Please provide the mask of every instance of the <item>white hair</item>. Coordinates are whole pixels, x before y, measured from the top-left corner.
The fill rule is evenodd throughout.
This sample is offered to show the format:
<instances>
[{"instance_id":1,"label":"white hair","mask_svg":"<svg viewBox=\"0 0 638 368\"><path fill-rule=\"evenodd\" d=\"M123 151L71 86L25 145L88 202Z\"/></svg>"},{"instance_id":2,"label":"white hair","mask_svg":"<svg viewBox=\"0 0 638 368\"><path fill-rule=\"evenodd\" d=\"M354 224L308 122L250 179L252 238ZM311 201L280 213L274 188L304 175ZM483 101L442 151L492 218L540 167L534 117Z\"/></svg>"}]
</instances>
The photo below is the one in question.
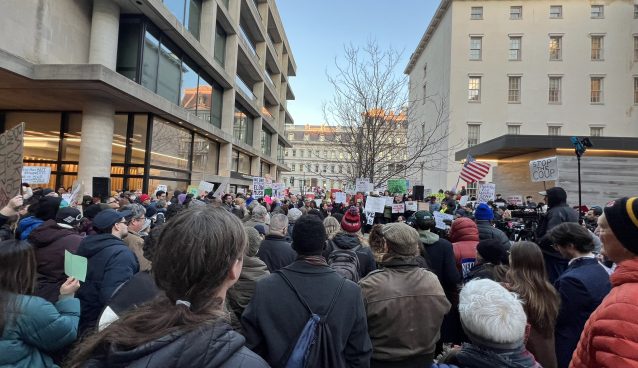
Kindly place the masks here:
<instances>
[{"instance_id":1,"label":"white hair","mask_svg":"<svg viewBox=\"0 0 638 368\"><path fill-rule=\"evenodd\" d=\"M479 279L471 281L464 286L460 293L459 309L462 323L467 333L481 339L498 344L510 344L521 342L524 337L527 320L521 301L515 293L510 292L498 283L488 279Z\"/></svg>"},{"instance_id":2,"label":"white hair","mask_svg":"<svg viewBox=\"0 0 638 368\"><path fill-rule=\"evenodd\" d=\"M286 215L282 214L276 214L271 218L270 223L270 230L273 231L277 231L277 232L281 231L288 226L288 218Z\"/></svg>"}]
</instances>

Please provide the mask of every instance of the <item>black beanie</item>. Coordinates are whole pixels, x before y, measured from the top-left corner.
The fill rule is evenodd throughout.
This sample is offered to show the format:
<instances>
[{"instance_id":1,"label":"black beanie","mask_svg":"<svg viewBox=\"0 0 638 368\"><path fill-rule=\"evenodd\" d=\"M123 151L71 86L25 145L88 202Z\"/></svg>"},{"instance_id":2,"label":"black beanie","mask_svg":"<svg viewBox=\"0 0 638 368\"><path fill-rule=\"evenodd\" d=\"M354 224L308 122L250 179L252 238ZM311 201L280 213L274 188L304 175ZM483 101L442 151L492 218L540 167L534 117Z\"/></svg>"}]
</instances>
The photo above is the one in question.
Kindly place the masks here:
<instances>
[{"instance_id":1,"label":"black beanie","mask_svg":"<svg viewBox=\"0 0 638 368\"><path fill-rule=\"evenodd\" d=\"M483 259L487 263L491 263L497 265L504 263L504 260L508 257L507 250L498 240L494 239L487 239L479 242L477 246L477 252Z\"/></svg>"},{"instance_id":2,"label":"black beanie","mask_svg":"<svg viewBox=\"0 0 638 368\"><path fill-rule=\"evenodd\" d=\"M37 209L35 211L34 216L45 221L55 219L57 213L59 209L60 204L62 200L60 197L44 197L39 200Z\"/></svg>"},{"instance_id":3,"label":"black beanie","mask_svg":"<svg viewBox=\"0 0 638 368\"><path fill-rule=\"evenodd\" d=\"M321 255L325 245L326 239L326 231L322 221L318 216L312 215L302 215L295 223L292 234L292 247L299 255Z\"/></svg>"},{"instance_id":4,"label":"black beanie","mask_svg":"<svg viewBox=\"0 0 638 368\"><path fill-rule=\"evenodd\" d=\"M614 201L604 208L604 213L607 221L614 234L623 246L634 254L638 255L638 197L625 197Z\"/></svg>"}]
</instances>

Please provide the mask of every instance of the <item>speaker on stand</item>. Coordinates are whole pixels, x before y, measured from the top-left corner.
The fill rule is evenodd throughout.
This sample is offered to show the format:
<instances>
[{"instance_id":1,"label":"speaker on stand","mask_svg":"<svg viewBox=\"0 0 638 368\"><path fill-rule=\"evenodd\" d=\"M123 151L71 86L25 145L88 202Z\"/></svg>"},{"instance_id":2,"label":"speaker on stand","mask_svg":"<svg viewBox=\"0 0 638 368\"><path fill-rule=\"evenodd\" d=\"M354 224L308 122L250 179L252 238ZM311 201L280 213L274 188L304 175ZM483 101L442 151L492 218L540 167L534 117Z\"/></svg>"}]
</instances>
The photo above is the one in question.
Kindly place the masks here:
<instances>
[{"instance_id":1,"label":"speaker on stand","mask_svg":"<svg viewBox=\"0 0 638 368\"><path fill-rule=\"evenodd\" d=\"M110 195L110 177L93 177L92 180L93 196L98 196L101 198L101 202L104 204Z\"/></svg>"},{"instance_id":2,"label":"speaker on stand","mask_svg":"<svg viewBox=\"0 0 638 368\"><path fill-rule=\"evenodd\" d=\"M424 186L422 185L416 185L418 186L413 186L413 196L414 200L419 201L423 201L424 199Z\"/></svg>"}]
</instances>

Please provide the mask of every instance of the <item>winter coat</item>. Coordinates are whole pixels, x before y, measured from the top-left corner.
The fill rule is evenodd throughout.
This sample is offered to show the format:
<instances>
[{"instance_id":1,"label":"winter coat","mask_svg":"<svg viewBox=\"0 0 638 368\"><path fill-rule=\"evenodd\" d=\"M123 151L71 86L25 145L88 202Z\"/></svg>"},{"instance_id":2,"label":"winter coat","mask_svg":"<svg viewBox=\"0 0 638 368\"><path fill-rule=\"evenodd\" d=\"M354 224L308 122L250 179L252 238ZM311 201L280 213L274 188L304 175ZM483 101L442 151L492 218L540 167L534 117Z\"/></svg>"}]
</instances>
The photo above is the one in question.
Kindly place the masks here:
<instances>
[{"instance_id":1,"label":"winter coat","mask_svg":"<svg viewBox=\"0 0 638 368\"><path fill-rule=\"evenodd\" d=\"M333 347L332 351L340 351L344 353L339 357L342 362L341 366L356 367L368 367L372 351L372 346L369 337L365 310L359 286L349 280L345 280L327 265L312 265L305 261L300 260L282 269L307 303L313 312L321 316L325 315L337 289L341 283L345 282L326 321L334 340L329 342ZM261 356L274 368L280 367L284 356L295 343L310 316L307 310L301 303L294 292L278 274L273 274L258 281L251 301L242 315L242 322L247 342L246 346Z\"/></svg>"},{"instance_id":2,"label":"winter coat","mask_svg":"<svg viewBox=\"0 0 638 368\"><path fill-rule=\"evenodd\" d=\"M213 325L205 325L189 332L177 331L129 350L125 349L120 350L113 345L106 356L103 352L97 353L85 364L85 368L117 368L121 367L144 368L158 367L167 368L187 367L202 368L265 368L269 366L261 358L244 346L245 339L224 322L218 322Z\"/></svg>"},{"instance_id":3,"label":"winter coat","mask_svg":"<svg viewBox=\"0 0 638 368\"><path fill-rule=\"evenodd\" d=\"M526 350L524 346L509 350L497 350L481 347L477 345L465 343L461 346L460 350L452 353L440 360L443 363L454 364L461 368L543 368L535 360L533 355Z\"/></svg>"},{"instance_id":4,"label":"winter coat","mask_svg":"<svg viewBox=\"0 0 638 368\"><path fill-rule=\"evenodd\" d=\"M8 223L9 219L10 218L1 214L0 215L0 226L3 226Z\"/></svg>"},{"instance_id":5,"label":"winter coat","mask_svg":"<svg viewBox=\"0 0 638 368\"><path fill-rule=\"evenodd\" d=\"M460 218L455 220L452 224L450 232L450 240L453 244L457 270L458 269L465 277L476 260L476 248L479 241L479 236L478 229L475 222L468 218Z\"/></svg>"},{"instance_id":6,"label":"winter coat","mask_svg":"<svg viewBox=\"0 0 638 368\"><path fill-rule=\"evenodd\" d=\"M584 368L613 367L638 368L638 357L636 353L638 349L638 299L638 258L633 258L619 263L615 271L611 276L612 289L595 311L591 315L585 326L576 350L571 361L570 368Z\"/></svg>"},{"instance_id":7,"label":"winter coat","mask_svg":"<svg viewBox=\"0 0 638 368\"><path fill-rule=\"evenodd\" d=\"M53 220L48 220L32 231L28 239L35 249L37 263L38 277L38 283L35 295L39 296L54 304L58 300L60 287L66 280L67 276L64 271L65 250L75 254L80 244L84 237L75 229L66 228L59 225Z\"/></svg>"},{"instance_id":8,"label":"winter coat","mask_svg":"<svg viewBox=\"0 0 638 368\"><path fill-rule=\"evenodd\" d=\"M23 367L27 368L50 367L57 367L48 353L64 348L74 342L77 338L78 324L80 312L80 303L78 299L70 297L63 298L56 303L52 304L37 296L18 295L12 295L6 314L2 318L8 318L9 322L5 324L0 341L0 367ZM15 300L15 307L11 306Z\"/></svg>"},{"instance_id":9,"label":"winter coat","mask_svg":"<svg viewBox=\"0 0 638 368\"><path fill-rule=\"evenodd\" d=\"M609 292L611 288L608 274L595 258L579 258L572 261L567 270L560 276L555 285L561 299L560 307L555 329L555 340L558 368L564 368L568 366L587 320Z\"/></svg>"},{"instance_id":10,"label":"winter coat","mask_svg":"<svg viewBox=\"0 0 638 368\"><path fill-rule=\"evenodd\" d=\"M353 250L358 247L360 247L354 251L359 261L359 275L361 279L371 272L377 269L377 267L374 255L370 248L364 244L362 244L358 236L354 234L338 233L333 238L327 242L326 248L323 253L324 257L327 261L331 252L338 249L347 250Z\"/></svg>"},{"instance_id":11,"label":"winter coat","mask_svg":"<svg viewBox=\"0 0 638 368\"><path fill-rule=\"evenodd\" d=\"M82 241L78 249L77 254L88 259L86 280L78 290L77 295L81 302L82 311L80 322L80 329L81 333L90 328L96 327L99 315L110 300L117 288L139 271L139 264L135 256L121 240L111 233L88 236Z\"/></svg>"},{"instance_id":12,"label":"winter coat","mask_svg":"<svg viewBox=\"0 0 638 368\"><path fill-rule=\"evenodd\" d=\"M547 199L548 211L539 224L537 231L537 238L542 239L550 230L564 222L578 222L578 215L577 211L568 206L566 202L567 198L564 190L560 188L555 187L547 190Z\"/></svg>"},{"instance_id":13,"label":"winter coat","mask_svg":"<svg viewBox=\"0 0 638 368\"><path fill-rule=\"evenodd\" d=\"M255 290L256 282L260 279L269 275L270 273L265 263L258 258L245 256L243 261L243 265L240 276L234 286L229 290L227 295L229 304L236 315L239 320L244 310L249 303Z\"/></svg>"},{"instance_id":14,"label":"winter coat","mask_svg":"<svg viewBox=\"0 0 638 368\"><path fill-rule=\"evenodd\" d=\"M545 368L557 368L557 363L555 345L554 328L549 331L542 331L530 324L530 332L526 344L527 350L534 355L535 359Z\"/></svg>"},{"instance_id":15,"label":"winter coat","mask_svg":"<svg viewBox=\"0 0 638 368\"><path fill-rule=\"evenodd\" d=\"M453 246L448 240L439 237L439 235L426 230L418 230L421 241L424 247L423 257L427 260L429 270L436 274L449 301L453 304L458 303L458 287L461 281L460 274L457 269Z\"/></svg>"},{"instance_id":16,"label":"winter coat","mask_svg":"<svg viewBox=\"0 0 638 368\"><path fill-rule=\"evenodd\" d=\"M368 330L373 346L373 360L398 362L420 356L433 354L440 335L440 329L445 314L449 311L451 306L435 274L419 267L414 258L396 257L383 262L383 268L372 272L359 282L363 296L367 314ZM421 316L417 320L414 316Z\"/></svg>"},{"instance_id":17,"label":"winter coat","mask_svg":"<svg viewBox=\"0 0 638 368\"><path fill-rule=\"evenodd\" d=\"M495 228L489 221L483 220L477 220L476 222L479 234L479 240L481 241L483 240L494 239L498 240L505 249L509 251L511 244L509 239L505 233L499 229Z\"/></svg>"},{"instance_id":18,"label":"winter coat","mask_svg":"<svg viewBox=\"0 0 638 368\"><path fill-rule=\"evenodd\" d=\"M140 266L140 271L149 271L151 268L151 261L145 258L143 249L144 245L144 239L137 233L133 232L129 230L128 235L122 240L127 246L135 255L137 259Z\"/></svg>"},{"instance_id":19,"label":"winter coat","mask_svg":"<svg viewBox=\"0 0 638 368\"><path fill-rule=\"evenodd\" d=\"M44 220L38 218L34 216L30 216L20 220L17 227L16 232L20 240L26 240L32 231L44 223Z\"/></svg>"},{"instance_id":20,"label":"winter coat","mask_svg":"<svg viewBox=\"0 0 638 368\"><path fill-rule=\"evenodd\" d=\"M297 253L292 248L291 244L287 239L287 237L270 234L265 237L265 239L261 242L257 256L267 267L270 272L276 271L294 262L297 257Z\"/></svg>"},{"instance_id":21,"label":"winter coat","mask_svg":"<svg viewBox=\"0 0 638 368\"><path fill-rule=\"evenodd\" d=\"M256 221L255 222L254 217L245 222L243 226L252 227L259 225L263 226L264 229L266 234L270 233L269 232L269 225L268 225L262 221Z\"/></svg>"}]
</instances>

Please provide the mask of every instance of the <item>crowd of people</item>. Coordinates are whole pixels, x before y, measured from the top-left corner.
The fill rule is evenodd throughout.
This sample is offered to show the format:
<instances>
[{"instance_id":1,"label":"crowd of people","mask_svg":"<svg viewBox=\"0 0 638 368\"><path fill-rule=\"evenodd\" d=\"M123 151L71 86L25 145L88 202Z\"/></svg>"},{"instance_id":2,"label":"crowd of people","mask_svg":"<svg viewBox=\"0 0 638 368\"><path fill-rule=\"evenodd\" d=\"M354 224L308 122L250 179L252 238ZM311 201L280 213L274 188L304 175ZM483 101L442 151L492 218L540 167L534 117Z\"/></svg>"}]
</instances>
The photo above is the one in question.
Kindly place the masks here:
<instances>
[{"instance_id":1,"label":"crowd of people","mask_svg":"<svg viewBox=\"0 0 638 368\"><path fill-rule=\"evenodd\" d=\"M530 196L522 206L534 211L545 208L534 227L533 241L514 241L494 223L512 218L500 195L490 203L460 202L461 192L428 197L428 210L375 213L373 220L365 214L366 195L362 193L340 204L328 197L320 201L290 193L281 198L255 198L251 195L171 193L113 192L111 197L85 196L77 206L70 206L58 190L25 188L24 195L14 196L0 212L0 366L29 367L464 367L525 368L638 367L638 224L638 197L616 199L603 207L593 207L579 224L579 213L567 205L566 191L558 187L546 190L544 203L535 203ZM65 253L86 257L87 269L84 282L65 274ZM434 212L454 215L449 226L441 226ZM392 202L399 203L413 199L410 195L396 195Z\"/></svg>"}]
</instances>

